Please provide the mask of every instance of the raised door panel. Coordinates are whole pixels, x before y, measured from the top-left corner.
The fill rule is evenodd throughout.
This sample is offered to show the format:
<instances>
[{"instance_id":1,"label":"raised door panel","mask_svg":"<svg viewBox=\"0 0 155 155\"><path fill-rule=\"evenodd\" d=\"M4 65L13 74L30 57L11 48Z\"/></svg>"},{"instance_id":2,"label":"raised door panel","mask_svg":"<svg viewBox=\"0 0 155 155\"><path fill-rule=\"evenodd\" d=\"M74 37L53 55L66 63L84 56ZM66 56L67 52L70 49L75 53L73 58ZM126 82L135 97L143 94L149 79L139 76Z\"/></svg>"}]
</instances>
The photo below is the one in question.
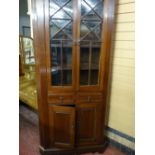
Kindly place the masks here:
<instances>
[{"instance_id":1,"label":"raised door panel","mask_svg":"<svg viewBox=\"0 0 155 155\"><path fill-rule=\"evenodd\" d=\"M101 140L102 136L101 132L101 109L99 104L95 103L90 104L86 103L87 104L81 104L77 105L77 139L77 145L84 145L99 144Z\"/></svg>"},{"instance_id":2,"label":"raised door panel","mask_svg":"<svg viewBox=\"0 0 155 155\"><path fill-rule=\"evenodd\" d=\"M49 126L50 140L50 147L55 147L68 148L72 148L74 145L74 138L75 114L75 109L74 107L58 106L53 106L49 107L49 120L50 128Z\"/></svg>"}]
</instances>

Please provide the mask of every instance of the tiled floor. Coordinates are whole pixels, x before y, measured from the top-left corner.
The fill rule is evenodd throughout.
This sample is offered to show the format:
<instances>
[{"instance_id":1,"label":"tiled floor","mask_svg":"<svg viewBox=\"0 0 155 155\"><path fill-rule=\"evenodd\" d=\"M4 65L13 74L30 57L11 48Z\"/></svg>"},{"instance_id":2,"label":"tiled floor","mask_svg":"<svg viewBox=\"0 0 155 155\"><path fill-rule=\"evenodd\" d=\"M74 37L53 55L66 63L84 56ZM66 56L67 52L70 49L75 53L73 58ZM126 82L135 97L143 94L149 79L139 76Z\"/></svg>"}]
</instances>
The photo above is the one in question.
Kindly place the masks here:
<instances>
[{"instance_id":1,"label":"tiled floor","mask_svg":"<svg viewBox=\"0 0 155 155\"><path fill-rule=\"evenodd\" d=\"M40 155L38 147L39 145L39 139L38 122L38 118L36 114L25 107L24 106L20 106L20 121L19 119L20 127L20 134L19 132L20 140L19 138L20 143L19 147L20 147L19 151L19 155ZM104 152L104 153L101 154L97 153L88 153L82 155L126 155L115 148L111 146L108 146Z\"/></svg>"}]
</instances>

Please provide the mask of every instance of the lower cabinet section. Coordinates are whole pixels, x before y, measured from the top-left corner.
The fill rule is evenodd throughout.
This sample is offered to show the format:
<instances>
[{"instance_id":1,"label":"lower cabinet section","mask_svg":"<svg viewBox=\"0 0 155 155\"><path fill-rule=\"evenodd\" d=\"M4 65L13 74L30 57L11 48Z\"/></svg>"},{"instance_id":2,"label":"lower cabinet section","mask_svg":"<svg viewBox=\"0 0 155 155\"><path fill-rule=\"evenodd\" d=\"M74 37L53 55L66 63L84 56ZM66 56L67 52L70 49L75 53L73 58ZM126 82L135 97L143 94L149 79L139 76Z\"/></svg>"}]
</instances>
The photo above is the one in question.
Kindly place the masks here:
<instances>
[{"instance_id":1,"label":"lower cabinet section","mask_svg":"<svg viewBox=\"0 0 155 155\"><path fill-rule=\"evenodd\" d=\"M49 130L50 148L71 148L83 146L95 145L100 144L101 140L103 139L102 134L102 127L101 127L103 122L101 122L101 108L100 104L96 103L90 103L92 104L85 103L81 103L83 104L73 105L61 105L63 106L53 105L49 106Z\"/></svg>"}]
</instances>

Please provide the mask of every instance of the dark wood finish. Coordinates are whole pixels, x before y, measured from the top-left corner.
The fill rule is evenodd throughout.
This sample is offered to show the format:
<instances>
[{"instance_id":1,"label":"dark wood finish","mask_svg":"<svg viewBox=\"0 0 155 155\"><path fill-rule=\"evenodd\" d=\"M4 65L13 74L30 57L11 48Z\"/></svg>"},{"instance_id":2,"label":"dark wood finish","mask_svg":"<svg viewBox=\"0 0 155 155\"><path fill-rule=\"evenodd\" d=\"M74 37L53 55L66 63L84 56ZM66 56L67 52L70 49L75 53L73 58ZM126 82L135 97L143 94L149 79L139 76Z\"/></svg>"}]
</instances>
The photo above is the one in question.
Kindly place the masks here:
<instances>
[{"instance_id":1,"label":"dark wood finish","mask_svg":"<svg viewBox=\"0 0 155 155\"><path fill-rule=\"evenodd\" d=\"M77 118L76 122L77 126L77 139L76 137L77 142L77 146L83 146L95 144L100 144L100 143L102 139L102 135L101 126L102 122L100 122L101 118L101 104L97 103L99 104L94 103L90 104L87 103L77 104Z\"/></svg>"},{"instance_id":2,"label":"dark wood finish","mask_svg":"<svg viewBox=\"0 0 155 155\"><path fill-rule=\"evenodd\" d=\"M40 144L46 149L48 148L49 144L49 125L48 114L47 99L47 78L46 71L47 73L46 60L46 55L45 40L44 36L45 32L44 21L45 14L44 5L44 1L40 0L32 0L32 20L33 24L34 42L34 48L36 59L36 77L37 87L38 105L39 124L40 134Z\"/></svg>"},{"instance_id":3,"label":"dark wood finish","mask_svg":"<svg viewBox=\"0 0 155 155\"><path fill-rule=\"evenodd\" d=\"M49 109L49 132L51 144L50 143L51 147L54 146L60 148L73 148L74 144L74 140L75 140L74 136L75 128L75 109L74 107L62 106L50 106Z\"/></svg>"},{"instance_id":4,"label":"dark wood finish","mask_svg":"<svg viewBox=\"0 0 155 155\"><path fill-rule=\"evenodd\" d=\"M81 0L73 0L73 28L72 61L72 66L66 67L64 65L64 69L68 70L72 68L72 86L53 86L51 83L52 76L51 75L50 43L49 16L49 0L32 0L33 20L34 43L36 60L38 102L39 113L40 135L41 154L54 154L52 155L60 154L78 154L90 151L94 152L99 151L104 149L104 124L106 104L108 89L108 85L110 62L111 44L112 40L115 6L116 0L104 0L104 18L102 32L101 49L100 53L98 83L97 85L80 85L80 41L79 43L80 35L80 8ZM96 69L96 65L91 65L91 59L92 51L90 51L89 60L89 65L83 68L83 70L91 69ZM61 53L61 54L63 58L63 53ZM75 122L75 128L73 125Z\"/></svg>"},{"instance_id":5,"label":"dark wood finish","mask_svg":"<svg viewBox=\"0 0 155 155\"><path fill-rule=\"evenodd\" d=\"M94 153L96 152L103 153L103 152L107 146L107 143L105 143L101 145L97 145L82 147L76 147L73 149L63 149L59 148L45 149L42 147L40 147L40 151L42 155L72 155L76 154L77 155L81 155L82 153L86 153L90 152Z\"/></svg>"}]
</instances>

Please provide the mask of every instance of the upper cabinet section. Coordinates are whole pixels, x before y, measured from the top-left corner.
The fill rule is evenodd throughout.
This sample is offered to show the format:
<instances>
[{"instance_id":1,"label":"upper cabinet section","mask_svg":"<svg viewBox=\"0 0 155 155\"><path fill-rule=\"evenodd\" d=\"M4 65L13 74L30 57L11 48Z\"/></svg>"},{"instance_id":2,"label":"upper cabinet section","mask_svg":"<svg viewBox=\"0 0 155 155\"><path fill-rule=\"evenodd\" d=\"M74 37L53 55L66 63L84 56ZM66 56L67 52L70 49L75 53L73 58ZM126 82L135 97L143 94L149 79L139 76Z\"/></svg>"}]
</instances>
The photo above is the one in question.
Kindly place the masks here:
<instances>
[{"instance_id":1,"label":"upper cabinet section","mask_svg":"<svg viewBox=\"0 0 155 155\"><path fill-rule=\"evenodd\" d=\"M47 33L48 31L49 44L47 49L49 49L48 56L48 82L49 88L54 90L59 89L63 90L68 88L72 90L78 89L84 87L96 87L96 90L98 90L100 85L100 79L103 77L100 77L101 69L101 56L103 56L102 52L103 36L103 21L104 15L103 11L104 5L104 0L49 0L48 3L49 12L48 22L49 27Z\"/></svg>"}]
</instances>

